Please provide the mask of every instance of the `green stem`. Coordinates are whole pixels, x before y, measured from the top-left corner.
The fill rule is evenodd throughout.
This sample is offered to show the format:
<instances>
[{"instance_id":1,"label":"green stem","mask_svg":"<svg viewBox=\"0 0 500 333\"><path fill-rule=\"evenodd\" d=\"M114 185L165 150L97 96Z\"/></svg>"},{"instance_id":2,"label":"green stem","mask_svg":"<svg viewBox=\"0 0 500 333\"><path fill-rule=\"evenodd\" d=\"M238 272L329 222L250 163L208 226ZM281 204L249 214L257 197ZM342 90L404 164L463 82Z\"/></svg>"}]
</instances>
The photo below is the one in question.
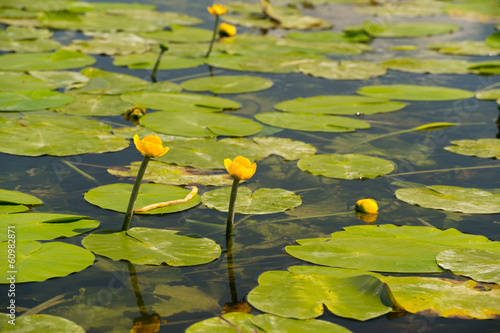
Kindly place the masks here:
<instances>
[{"instance_id":1,"label":"green stem","mask_svg":"<svg viewBox=\"0 0 500 333\"><path fill-rule=\"evenodd\" d=\"M164 52L168 50L168 46L164 44L160 44L160 52L153 69L151 76L153 82L156 82L156 76L160 62Z\"/></svg>"},{"instance_id":2,"label":"green stem","mask_svg":"<svg viewBox=\"0 0 500 333\"><path fill-rule=\"evenodd\" d=\"M150 157L145 156L140 166L132 192L130 198L127 210L121 230L124 231L128 230L131 220L136 200L139 192L140 186L148 164Z\"/></svg>"},{"instance_id":3,"label":"green stem","mask_svg":"<svg viewBox=\"0 0 500 333\"><path fill-rule=\"evenodd\" d=\"M234 179L233 182L231 191L230 198L226 228L226 237L230 237L233 233L233 229L235 210L235 204L237 195L238 187L240 180L238 179Z\"/></svg>"},{"instance_id":4,"label":"green stem","mask_svg":"<svg viewBox=\"0 0 500 333\"><path fill-rule=\"evenodd\" d=\"M205 58L208 58L212 50L213 45L215 41L216 36L219 22L219 15L216 15L215 24L211 41L208 51L205 56Z\"/></svg>"}]
</instances>

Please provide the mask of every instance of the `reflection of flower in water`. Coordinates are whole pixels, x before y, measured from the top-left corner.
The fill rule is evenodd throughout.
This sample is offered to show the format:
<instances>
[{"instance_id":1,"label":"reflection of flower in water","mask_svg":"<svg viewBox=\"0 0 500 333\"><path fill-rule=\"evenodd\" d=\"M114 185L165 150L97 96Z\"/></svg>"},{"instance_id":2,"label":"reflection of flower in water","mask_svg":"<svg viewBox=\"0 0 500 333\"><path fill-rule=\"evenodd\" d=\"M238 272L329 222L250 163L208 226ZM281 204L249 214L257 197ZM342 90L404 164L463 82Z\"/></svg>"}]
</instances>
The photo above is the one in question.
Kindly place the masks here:
<instances>
[{"instance_id":1,"label":"reflection of flower in water","mask_svg":"<svg viewBox=\"0 0 500 333\"><path fill-rule=\"evenodd\" d=\"M376 213L356 213L356 217L364 222L368 223L372 223L376 221L378 216L378 214Z\"/></svg>"},{"instance_id":2,"label":"reflection of flower in water","mask_svg":"<svg viewBox=\"0 0 500 333\"><path fill-rule=\"evenodd\" d=\"M160 327L161 319L160 315L156 313L149 315L146 314L140 317L134 319L133 327L130 331L130 333L152 333L159 332Z\"/></svg>"},{"instance_id":3,"label":"reflection of flower in water","mask_svg":"<svg viewBox=\"0 0 500 333\"><path fill-rule=\"evenodd\" d=\"M237 312L248 313L252 312L252 309L246 301L242 301L240 302L229 302L224 305L223 309L222 314L233 312Z\"/></svg>"},{"instance_id":4,"label":"reflection of flower in water","mask_svg":"<svg viewBox=\"0 0 500 333\"><path fill-rule=\"evenodd\" d=\"M126 110L123 116L126 121L130 121L135 125L137 125L140 118L146 114L146 110L142 107L138 106L134 106Z\"/></svg>"}]
</instances>

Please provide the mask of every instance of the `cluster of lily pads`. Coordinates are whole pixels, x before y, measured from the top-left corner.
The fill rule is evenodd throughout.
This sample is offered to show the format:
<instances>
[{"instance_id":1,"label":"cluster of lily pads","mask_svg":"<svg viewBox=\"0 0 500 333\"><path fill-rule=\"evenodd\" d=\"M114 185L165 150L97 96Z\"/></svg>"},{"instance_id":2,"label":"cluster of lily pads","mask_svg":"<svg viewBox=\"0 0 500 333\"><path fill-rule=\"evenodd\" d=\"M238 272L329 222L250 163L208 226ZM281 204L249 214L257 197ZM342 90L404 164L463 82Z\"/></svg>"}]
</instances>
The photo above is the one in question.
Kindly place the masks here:
<instances>
[{"instance_id":1,"label":"cluster of lily pads","mask_svg":"<svg viewBox=\"0 0 500 333\"><path fill-rule=\"evenodd\" d=\"M0 33L0 50L11 53L0 54L0 153L25 156L64 156L121 151L129 147L132 136L156 135L170 148L150 162L135 206L139 207L187 198L184 202L137 213L143 215L175 214L202 205L215 211L230 212L232 178L223 171L226 157L244 156L259 163L273 154L286 161L297 161L297 171L335 180L365 180L391 174L395 169L395 162L369 152L360 155L355 147L381 136L346 145L335 153L319 153L317 148L307 142L271 136L282 129L304 133L339 133L370 129L371 123L351 116L373 115L403 110L410 104L476 99L500 100L500 91L495 84L476 92L447 87L406 84L365 85L351 95L325 95L291 99L277 103L273 112L257 112L253 119L239 112L243 105L232 99L208 95L255 93L273 87L274 81L253 75L219 75L184 80L180 85L171 81L151 82L133 75L97 69L94 53L113 57L113 65L136 69L152 69L159 58L159 70L185 69L206 65L228 70L268 73L300 73L332 80L357 80L383 76L388 69L412 73L496 75L500 73L500 61L477 62L445 58L396 57L378 62L342 60L337 57L374 51L368 43L376 38L401 38L451 34L461 28L456 24L424 22L376 23L370 19L359 25L347 27L342 31L287 32L283 37L246 33L219 39L207 55L213 31L195 27L202 20L183 14L156 11L152 5L64 0L54 2L49 12L38 1L0 1L0 23L7 25ZM252 307L266 313L254 316L246 311L232 312L196 323L187 329L188 333L230 329L269 332L288 330L350 332L345 328L316 318L324 314L324 306L336 316L364 321L395 311L433 313L440 316L485 319L496 318L500 312L500 243L452 229L385 224L346 227L328 237L300 239L285 248L287 255L321 266L292 266L286 271L265 271L246 298ZM95 231L101 223L86 216L42 213L23 213L43 203L40 199L17 191L0 190L1 235L0 252L7 253L6 228L15 225L17 232L16 283L44 281L84 270L95 263L95 255L141 265L194 266L211 262L221 257L222 247L212 239L175 230L141 227ZM500 195L484 190L454 186L432 185L396 189L395 197L405 203L433 209L470 214L500 214ZM222 20L241 27L265 29L326 30L333 26L325 19L304 15L298 8L262 1L258 4L231 2ZM500 8L494 0L450 2L425 0L358 6L353 8L362 15L416 17L449 14L500 23ZM285 189L241 186L233 212L250 215L273 214L293 210L302 204L302 196ZM120 213L127 213L132 184L116 183L90 189L83 197L89 204ZM500 55L500 33L496 32L483 41L444 42L427 47L444 55ZM445 149L456 154L497 159L500 155L499 139L480 138L476 140L453 140ZM19 327L58 327L62 331L82 332L83 328L63 318L46 315L19 316ZM135 126L113 126L95 117L120 116L136 106L148 109ZM53 30L80 30L88 39L75 40L64 46L53 38ZM133 162L127 166L114 166L106 171L120 178L136 178L141 162ZM391 134L439 129L460 124L445 122L426 124ZM471 279L449 279L416 275L449 272ZM221 186L188 197L190 190L180 186ZM86 234L80 246L52 240ZM5 283L10 270L6 260L0 263L0 283ZM176 292L164 287L154 293L175 299ZM355 1L311 0L314 5ZM158 58L163 43L169 43L168 51ZM400 50L412 50L412 46L400 46ZM0 321L7 321L7 315L0 314Z\"/></svg>"}]
</instances>

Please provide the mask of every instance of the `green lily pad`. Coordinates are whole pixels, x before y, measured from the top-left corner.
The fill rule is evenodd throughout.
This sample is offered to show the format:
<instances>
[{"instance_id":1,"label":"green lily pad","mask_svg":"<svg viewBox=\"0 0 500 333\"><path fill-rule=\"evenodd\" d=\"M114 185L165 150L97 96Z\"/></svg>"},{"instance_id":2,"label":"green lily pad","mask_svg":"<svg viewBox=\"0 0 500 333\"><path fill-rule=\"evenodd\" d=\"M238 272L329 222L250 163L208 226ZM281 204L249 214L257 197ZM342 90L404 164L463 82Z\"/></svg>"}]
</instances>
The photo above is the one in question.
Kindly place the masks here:
<instances>
[{"instance_id":1,"label":"green lily pad","mask_svg":"<svg viewBox=\"0 0 500 333\"><path fill-rule=\"evenodd\" d=\"M280 28L287 29L327 29L332 28L333 24L323 19L309 16L304 16L296 9L289 7L275 6L266 0L262 0L261 3L262 8L265 14L272 19L280 23Z\"/></svg>"},{"instance_id":2,"label":"green lily pad","mask_svg":"<svg viewBox=\"0 0 500 333\"><path fill-rule=\"evenodd\" d=\"M207 42L211 40L213 32L207 29L191 27L185 27L177 25L170 25L170 30L163 30L144 33L141 33L138 35L147 39L152 39L162 43L169 42L181 43L184 42Z\"/></svg>"},{"instance_id":3,"label":"green lily pad","mask_svg":"<svg viewBox=\"0 0 500 333\"><path fill-rule=\"evenodd\" d=\"M470 214L493 214L500 213L500 194L495 194L490 192L472 188L465 188L453 186L435 185L422 188L406 188L396 190L395 194L398 199L411 204L423 207L448 211L460 212Z\"/></svg>"},{"instance_id":4,"label":"green lily pad","mask_svg":"<svg viewBox=\"0 0 500 333\"><path fill-rule=\"evenodd\" d=\"M82 270L93 264L95 257L91 252L80 247L74 245L58 242L40 243L36 241L21 241L16 243L16 256L15 265L16 283L21 283L39 281L43 281L51 278L65 276ZM10 282L6 279L11 275L12 268L7 260L3 260L0 264L0 283L5 284ZM3 253L8 253L8 242L0 242L0 250Z\"/></svg>"},{"instance_id":5,"label":"green lily pad","mask_svg":"<svg viewBox=\"0 0 500 333\"><path fill-rule=\"evenodd\" d=\"M128 204L133 185L131 184L118 183L114 184L106 185L94 188L85 193L84 197L86 201L102 208L125 213L127 209ZM157 203L170 201L174 200L183 199L189 194L190 190L178 187L156 184L150 184L146 183L141 185L140 191L136 201L135 208L136 209ZM135 214L158 214L173 213L186 210L196 206L200 203L200 196L197 195L185 203L177 204L151 210L144 212L139 212Z\"/></svg>"},{"instance_id":6,"label":"green lily pad","mask_svg":"<svg viewBox=\"0 0 500 333\"><path fill-rule=\"evenodd\" d=\"M235 76L218 76L201 78L189 80L182 83L182 88L186 90L198 92L203 91L209 91L216 94L231 94L252 92L264 90L272 87L273 83L272 81L264 78L242 75L238 76L234 75Z\"/></svg>"},{"instance_id":7,"label":"green lily pad","mask_svg":"<svg viewBox=\"0 0 500 333\"><path fill-rule=\"evenodd\" d=\"M454 274L466 276L478 281L500 284L500 254L488 251L475 249L463 249L458 248L454 249L449 249L442 252L437 255L436 260L439 266L445 269L452 271Z\"/></svg>"},{"instance_id":8,"label":"green lily pad","mask_svg":"<svg viewBox=\"0 0 500 333\"><path fill-rule=\"evenodd\" d=\"M223 20L229 24L241 26L251 28L268 29L272 29L276 28L279 24L278 22L270 20L263 18L251 16L242 16L224 15Z\"/></svg>"},{"instance_id":9,"label":"green lily pad","mask_svg":"<svg viewBox=\"0 0 500 333\"><path fill-rule=\"evenodd\" d=\"M23 73L11 72L0 72L0 91L3 92L29 91L34 90L52 90L57 88L57 85L40 79L35 78L29 75Z\"/></svg>"},{"instance_id":10,"label":"green lily pad","mask_svg":"<svg viewBox=\"0 0 500 333\"><path fill-rule=\"evenodd\" d=\"M88 249L97 254L116 260L126 260L136 264L151 265L160 265L165 263L171 266L188 266L199 265L211 262L219 257L221 253L221 249L219 245L210 239L191 234L186 234L174 230L156 229L138 227L123 231L118 231L106 230L94 233L89 235L82 240L82 244Z\"/></svg>"},{"instance_id":11,"label":"green lily pad","mask_svg":"<svg viewBox=\"0 0 500 333\"><path fill-rule=\"evenodd\" d=\"M414 101L439 101L465 99L474 97L474 93L469 91L460 89L435 86L410 85L396 84L394 85L378 85L361 87L357 92L359 94L373 97Z\"/></svg>"},{"instance_id":12,"label":"green lily pad","mask_svg":"<svg viewBox=\"0 0 500 333\"><path fill-rule=\"evenodd\" d=\"M0 40L0 51L10 51L20 53L28 53L30 52L35 53L52 51L60 48L61 44L55 40L49 39L44 39L40 40L33 40L11 41L4 41Z\"/></svg>"},{"instance_id":13,"label":"green lily pad","mask_svg":"<svg viewBox=\"0 0 500 333\"><path fill-rule=\"evenodd\" d=\"M496 56L500 55L500 48L494 48L488 45L483 41L474 41L466 40L464 41L453 41L429 45L428 48L436 51L443 54L457 55L472 56Z\"/></svg>"},{"instance_id":14,"label":"green lily pad","mask_svg":"<svg viewBox=\"0 0 500 333\"><path fill-rule=\"evenodd\" d=\"M448 146L444 147L444 149L457 154L469 156L474 156L482 158L500 158L500 140L491 138L482 138L484 139L472 140L467 139L461 140L456 140L449 142L455 146Z\"/></svg>"},{"instance_id":15,"label":"green lily pad","mask_svg":"<svg viewBox=\"0 0 500 333\"><path fill-rule=\"evenodd\" d=\"M78 72L68 71L47 71L30 71L28 72L31 76L42 80L55 85L60 88L66 88L71 85L77 83L81 84L85 83L89 81L88 77Z\"/></svg>"},{"instance_id":16,"label":"green lily pad","mask_svg":"<svg viewBox=\"0 0 500 333\"><path fill-rule=\"evenodd\" d=\"M386 74L386 68L378 64L364 61L353 61L341 60L339 61L320 61L312 63L308 63L299 65L299 71L312 76L326 78L326 79L347 80L362 80L380 76Z\"/></svg>"},{"instance_id":17,"label":"green lily pad","mask_svg":"<svg viewBox=\"0 0 500 333\"><path fill-rule=\"evenodd\" d=\"M66 156L90 153L99 153L123 150L129 146L129 141L110 133L111 126L95 121L75 116L52 114L30 114L18 119L14 119L4 123L0 123L0 152L17 155L34 156L46 155L61 156Z\"/></svg>"},{"instance_id":18,"label":"green lily pad","mask_svg":"<svg viewBox=\"0 0 500 333\"><path fill-rule=\"evenodd\" d=\"M262 130L262 126L252 120L232 115L195 111L166 111L162 112L156 112L145 116L140 119L140 124L155 131L166 134L193 137L215 137L220 135L229 136L247 136L256 134Z\"/></svg>"},{"instance_id":19,"label":"green lily pad","mask_svg":"<svg viewBox=\"0 0 500 333\"><path fill-rule=\"evenodd\" d=\"M311 319L321 316L324 312L324 306L335 315L362 321L378 317L392 310L392 304L389 298L388 291L383 283L375 277L368 275L362 275L345 278L338 278L316 274L306 275L280 271L270 271L262 274L258 280L259 286L250 291L247 298L251 305L262 311L283 317L302 319Z\"/></svg>"},{"instance_id":20,"label":"green lily pad","mask_svg":"<svg viewBox=\"0 0 500 333\"><path fill-rule=\"evenodd\" d=\"M495 89L496 85L492 85L492 86L487 87L476 92L476 98L482 100L496 100L500 98L500 89Z\"/></svg>"},{"instance_id":21,"label":"green lily pad","mask_svg":"<svg viewBox=\"0 0 500 333\"><path fill-rule=\"evenodd\" d=\"M137 3L104 2L100 3L93 3L81 1L75 1L71 0L71 1L67 8L69 12L81 13L93 11L117 12L124 12L131 11L135 12L139 11L151 11L156 9L156 5L149 5Z\"/></svg>"},{"instance_id":22,"label":"green lily pad","mask_svg":"<svg viewBox=\"0 0 500 333\"><path fill-rule=\"evenodd\" d=\"M319 114L303 113L288 113L271 112L267 113L260 113L254 116L256 119L270 126L296 130L319 132L352 132L358 129L366 129L371 128L369 124L361 120L344 117Z\"/></svg>"},{"instance_id":23,"label":"green lily pad","mask_svg":"<svg viewBox=\"0 0 500 333\"><path fill-rule=\"evenodd\" d=\"M500 74L500 61L495 60L491 60L489 61L478 62L473 64L472 64L468 67L470 70L477 71L481 74Z\"/></svg>"},{"instance_id":24,"label":"green lily pad","mask_svg":"<svg viewBox=\"0 0 500 333\"><path fill-rule=\"evenodd\" d=\"M373 178L390 173L394 170L394 166L393 162L383 159L366 155L354 154L347 154L343 155L337 154L325 154L321 155L316 155L299 160L298 165L301 170L308 171L315 175L321 175L326 177L342 179L356 179Z\"/></svg>"},{"instance_id":25,"label":"green lily pad","mask_svg":"<svg viewBox=\"0 0 500 333\"><path fill-rule=\"evenodd\" d=\"M30 209L25 205L40 205L44 203L41 200L33 196L20 192L16 191L4 190L0 189L0 214L8 214L28 211Z\"/></svg>"},{"instance_id":26,"label":"green lily pad","mask_svg":"<svg viewBox=\"0 0 500 333\"><path fill-rule=\"evenodd\" d=\"M10 214L2 217L2 224L0 227L1 234L0 241L4 241L8 240L7 226L14 226L16 231L16 241L43 240L49 240L61 237L70 237L91 231L99 226L99 221L91 220L84 216L57 214L35 213L29 214Z\"/></svg>"},{"instance_id":27,"label":"green lily pad","mask_svg":"<svg viewBox=\"0 0 500 333\"><path fill-rule=\"evenodd\" d=\"M14 54L4 54L0 55L0 70L9 71L20 71L43 70L60 70L76 68L87 66L93 64L96 60L92 57L82 53L68 50L59 50L53 53Z\"/></svg>"},{"instance_id":28,"label":"green lily pad","mask_svg":"<svg viewBox=\"0 0 500 333\"><path fill-rule=\"evenodd\" d=\"M464 234L454 229L440 230L436 228L428 227L406 226L400 227L388 224L382 225L368 225L345 227L345 231L335 232L328 238L306 239L297 240L298 245L286 246L285 251L296 258L321 265L381 272L406 273L423 273L442 272L441 268L436 264L436 255L442 251L451 248L469 248L482 249L500 253L500 242L493 242L482 236Z\"/></svg>"},{"instance_id":29,"label":"green lily pad","mask_svg":"<svg viewBox=\"0 0 500 333\"><path fill-rule=\"evenodd\" d=\"M109 35L86 40L73 39L70 44L66 45L65 49L87 53L95 54L118 55L123 55L139 53L143 53L151 50L151 46L145 39L133 34L109 34Z\"/></svg>"},{"instance_id":30,"label":"green lily pad","mask_svg":"<svg viewBox=\"0 0 500 333\"><path fill-rule=\"evenodd\" d=\"M0 92L0 111L32 111L59 107L73 102L73 98L71 96L61 93L48 90L33 90L35 91L17 92Z\"/></svg>"},{"instance_id":31,"label":"green lily pad","mask_svg":"<svg viewBox=\"0 0 500 333\"><path fill-rule=\"evenodd\" d=\"M328 95L324 96L317 96L306 98L299 98L279 103L275 107L277 110L290 112L313 113L319 113L339 115L355 115L359 113L370 115L370 114L390 112L399 110L405 107L406 103L389 101L387 99L383 99L361 96L337 95Z\"/></svg>"},{"instance_id":32,"label":"green lily pad","mask_svg":"<svg viewBox=\"0 0 500 333\"><path fill-rule=\"evenodd\" d=\"M487 37L485 41L488 46L495 48L500 48L500 32L497 32Z\"/></svg>"},{"instance_id":33,"label":"green lily pad","mask_svg":"<svg viewBox=\"0 0 500 333\"><path fill-rule=\"evenodd\" d=\"M144 177L144 181L172 185L180 185L199 184L211 186L228 186L232 184L233 180L226 172L222 173L214 173L214 171L209 169L197 169L167 164L162 162L150 161ZM133 162L130 166L122 167L114 167L107 169L108 173L118 177L130 177L134 179L138 172L141 162Z\"/></svg>"},{"instance_id":34,"label":"green lily pad","mask_svg":"<svg viewBox=\"0 0 500 333\"><path fill-rule=\"evenodd\" d=\"M452 3L448 4L445 8L447 12L450 16L457 17L463 17L469 20L477 21L482 22L499 22L498 16L500 16L500 7L496 1L492 0L482 0L472 1L462 1L458 3Z\"/></svg>"},{"instance_id":35,"label":"green lily pad","mask_svg":"<svg viewBox=\"0 0 500 333\"><path fill-rule=\"evenodd\" d=\"M11 40L15 41L26 40L34 40L45 39L49 38L53 36L53 34L50 30L46 29L38 29L31 27L21 27L9 26L4 30L0 30L0 40Z\"/></svg>"},{"instance_id":36,"label":"green lily pad","mask_svg":"<svg viewBox=\"0 0 500 333\"><path fill-rule=\"evenodd\" d=\"M149 52L148 53L125 55L126 56L115 56L113 64L115 66L126 66L130 69L153 69L158 58L158 52L155 53ZM202 65L205 63L205 59L200 57L198 58L191 57L171 56L166 54L162 56L158 69L162 70L181 69L197 67Z\"/></svg>"},{"instance_id":37,"label":"green lily pad","mask_svg":"<svg viewBox=\"0 0 500 333\"><path fill-rule=\"evenodd\" d=\"M85 331L82 327L71 321L65 318L61 317L44 314L25 315L16 317L14 326L7 322L12 319L6 313L0 313L0 326L3 326L2 332L15 332L32 333L52 331L56 331L70 333L85 333Z\"/></svg>"},{"instance_id":38,"label":"green lily pad","mask_svg":"<svg viewBox=\"0 0 500 333\"><path fill-rule=\"evenodd\" d=\"M369 41L370 38L358 39L360 38L354 38L348 34L340 32L330 31L315 31L313 32L293 32L288 34L283 37L286 39L290 39L309 42L321 42L325 43L340 42L364 42Z\"/></svg>"},{"instance_id":39,"label":"green lily pad","mask_svg":"<svg viewBox=\"0 0 500 333\"><path fill-rule=\"evenodd\" d=\"M139 19L155 23L164 26L171 26L178 25L185 26L198 25L204 22L200 18L176 12L161 11L151 10L123 10L113 9L111 10L106 10L111 14L116 14L126 16L131 16L136 19Z\"/></svg>"},{"instance_id":40,"label":"green lily pad","mask_svg":"<svg viewBox=\"0 0 500 333\"><path fill-rule=\"evenodd\" d=\"M250 332L259 333L266 332L251 324L250 320L254 317L252 314L239 312L231 312L223 315L207 319L194 324L187 328L186 333L199 333L222 332L227 332L227 333L235 331L235 327L240 332Z\"/></svg>"},{"instance_id":41,"label":"green lily pad","mask_svg":"<svg viewBox=\"0 0 500 333\"><path fill-rule=\"evenodd\" d=\"M445 34L454 32L460 29L459 25L449 23L427 22L395 22L397 23L386 22L378 24L368 21L363 24L363 29L369 34L375 37L382 38L399 38L418 37L422 37Z\"/></svg>"},{"instance_id":42,"label":"green lily pad","mask_svg":"<svg viewBox=\"0 0 500 333\"><path fill-rule=\"evenodd\" d=\"M426 59L406 57L407 58L395 58L382 62L381 65L393 70L397 70L406 72L419 73L442 74L466 74L471 72L468 68L472 63L464 60L448 59Z\"/></svg>"},{"instance_id":43,"label":"green lily pad","mask_svg":"<svg viewBox=\"0 0 500 333\"><path fill-rule=\"evenodd\" d=\"M229 109L233 110L242 107L239 103L223 98L211 96L193 94L181 93L146 92L138 92L121 95L121 98L125 101L148 108L159 110L170 110L175 111L179 110L192 111L202 111L217 112L225 109Z\"/></svg>"},{"instance_id":44,"label":"green lily pad","mask_svg":"<svg viewBox=\"0 0 500 333\"><path fill-rule=\"evenodd\" d=\"M207 64L215 67L233 70L257 72L270 73L289 73L297 71L300 64L314 62L321 58L315 55L304 55L291 53L287 54L280 53L278 54L246 55L227 55L211 56L206 60Z\"/></svg>"},{"instance_id":45,"label":"green lily pad","mask_svg":"<svg viewBox=\"0 0 500 333\"><path fill-rule=\"evenodd\" d=\"M500 289L496 287L483 286L473 281L459 281L426 277L386 277L382 279L389 287L398 306L404 310L411 313L429 313L435 316L466 319L492 319L497 318L500 314Z\"/></svg>"},{"instance_id":46,"label":"green lily pad","mask_svg":"<svg viewBox=\"0 0 500 333\"><path fill-rule=\"evenodd\" d=\"M357 6L353 9L360 14L385 17L383 16L396 17L419 17L439 15L444 14L444 4L437 1L417 0L419 1L414 1L378 3L374 5Z\"/></svg>"},{"instance_id":47,"label":"green lily pad","mask_svg":"<svg viewBox=\"0 0 500 333\"><path fill-rule=\"evenodd\" d=\"M259 188L253 192L247 187L241 186L238 190L238 195L236 201L235 212L239 214L270 214L282 212L299 206L302 202L301 197L293 192L282 189L274 188ZM202 197L202 203L212 209L227 212L228 210L231 187L225 187L218 189L209 191L204 193Z\"/></svg>"},{"instance_id":48,"label":"green lily pad","mask_svg":"<svg viewBox=\"0 0 500 333\"><path fill-rule=\"evenodd\" d=\"M129 108L133 106L133 104L123 101L119 96L105 95L71 94L74 100L74 102L65 106L54 108L60 113L64 113L82 116L106 116L121 115Z\"/></svg>"},{"instance_id":49,"label":"green lily pad","mask_svg":"<svg viewBox=\"0 0 500 333\"><path fill-rule=\"evenodd\" d=\"M380 279L384 277L384 275L368 271L355 269L348 269L335 267L317 266L313 266L301 265L299 266L292 266L288 268L288 271L298 274L316 274L325 275L338 278L343 278L356 276L361 275L370 275Z\"/></svg>"}]
</instances>

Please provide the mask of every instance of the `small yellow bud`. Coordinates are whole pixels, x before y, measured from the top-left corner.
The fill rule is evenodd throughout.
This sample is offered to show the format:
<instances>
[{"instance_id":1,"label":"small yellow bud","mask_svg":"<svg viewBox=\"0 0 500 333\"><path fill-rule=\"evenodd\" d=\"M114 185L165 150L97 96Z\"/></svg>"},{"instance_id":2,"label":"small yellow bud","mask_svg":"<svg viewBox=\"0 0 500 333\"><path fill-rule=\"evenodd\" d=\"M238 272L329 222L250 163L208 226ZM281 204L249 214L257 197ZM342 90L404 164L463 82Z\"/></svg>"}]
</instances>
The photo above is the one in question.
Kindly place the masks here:
<instances>
[{"instance_id":1,"label":"small yellow bud","mask_svg":"<svg viewBox=\"0 0 500 333\"><path fill-rule=\"evenodd\" d=\"M236 27L233 26L233 25L225 23L221 23L219 26L219 30L218 30L220 38L221 37L232 37L232 36L236 35L237 31Z\"/></svg>"},{"instance_id":2,"label":"small yellow bud","mask_svg":"<svg viewBox=\"0 0 500 333\"><path fill-rule=\"evenodd\" d=\"M375 214L378 212L378 206L375 200L371 199L361 199L356 202L355 208L356 212L362 213Z\"/></svg>"}]
</instances>

